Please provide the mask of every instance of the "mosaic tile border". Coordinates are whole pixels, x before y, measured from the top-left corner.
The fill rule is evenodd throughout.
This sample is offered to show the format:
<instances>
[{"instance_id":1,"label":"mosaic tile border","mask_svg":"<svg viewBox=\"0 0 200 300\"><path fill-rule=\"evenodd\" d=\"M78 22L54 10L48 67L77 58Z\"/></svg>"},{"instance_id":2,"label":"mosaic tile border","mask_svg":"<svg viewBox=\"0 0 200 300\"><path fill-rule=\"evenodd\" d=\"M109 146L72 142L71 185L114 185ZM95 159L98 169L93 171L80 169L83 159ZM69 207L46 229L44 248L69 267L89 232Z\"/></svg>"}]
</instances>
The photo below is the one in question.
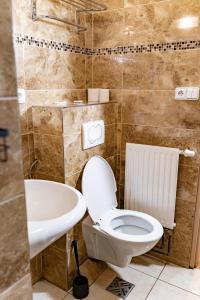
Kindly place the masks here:
<instances>
[{"instance_id":1,"label":"mosaic tile border","mask_svg":"<svg viewBox=\"0 0 200 300\"><path fill-rule=\"evenodd\" d=\"M64 51L78 54L91 55L93 55L93 53L92 49L79 47L80 46L76 46L69 44L67 44L62 42L58 42L50 40L41 39L35 38L31 36L30 37L27 35L17 34L15 37L15 42L18 44L25 44L29 46L33 46L41 48L46 48L60 51Z\"/></svg>"},{"instance_id":2,"label":"mosaic tile border","mask_svg":"<svg viewBox=\"0 0 200 300\"><path fill-rule=\"evenodd\" d=\"M65 51L73 53L86 55L93 56L117 55L122 55L132 53L142 53L161 52L172 51L191 50L200 48L200 40L196 41L182 41L174 42L158 43L154 43L143 45L125 46L113 48L103 48L95 49L85 48L64 43L48 40L35 38L27 35L17 34L15 37L15 42L18 44L25 44L29 46L33 46L41 48L46 48L61 51Z\"/></svg>"}]
</instances>

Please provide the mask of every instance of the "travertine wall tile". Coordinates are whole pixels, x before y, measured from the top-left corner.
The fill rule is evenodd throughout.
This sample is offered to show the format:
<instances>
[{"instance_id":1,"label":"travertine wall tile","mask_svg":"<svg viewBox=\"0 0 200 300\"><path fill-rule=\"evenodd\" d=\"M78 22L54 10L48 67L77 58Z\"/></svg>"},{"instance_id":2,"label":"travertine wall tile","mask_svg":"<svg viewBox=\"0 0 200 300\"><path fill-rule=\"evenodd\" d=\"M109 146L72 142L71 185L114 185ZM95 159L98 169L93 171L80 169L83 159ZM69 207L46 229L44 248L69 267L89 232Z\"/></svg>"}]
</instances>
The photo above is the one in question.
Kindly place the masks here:
<instances>
[{"instance_id":1,"label":"travertine wall tile","mask_svg":"<svg viewBox=\"0 0 200 300\"><path fill-rule=\"evenodd\" d=\"M64 135L72 135L81 132L82 124L86 122L98 120L102 119L105 123L105 125L109 125L114 124L117 122L118 103L104 103L106 104L80 106L72 107L69 109L67 108L63 110L63 131Z\"/></svg>"},{"instance_id":2,"label":"travertine wall tile","mask_svg":"<svg viewBox=\"0 0 200 300\"><path fill-rule=\"evenodd\" d=\"M67 262L67 254L66 252L52 246L49 246L48 248L43 251L43 274L44 278L61 288L65 290L68 290L68 283Z\"/></svg>"},{"instance_id":3,"label":"travertine wall tile","mask_svg":"<svg viewBox=\"0 0 200 300\"><path fill-rule=\"evenodd\" d=\"M111 47L122 46L123 37L124 33L124 14L123 10L114 10L110 11L107 11L103 13L102 12L96 13L93 15L93 48L107 48Z\"/></svg>"},{"instance_id":4,"label":"travertine wall tile","mask_svg":"<svg viewBox=\"0 0 200 300\"><path fill-rule=\"evenodd\" d=\"M0 64L0 97L7 96L16 96L16 82L15 65L14 54L12 44L12 28L11 24L12 14L12 7L10 1L3 1L1 5L0 26L0 43L1 47Z\"/></svg>"},{"instance_id":5,"label":"travertine wall tile","mask_svg":"<svg viewBox=\"0 0 200 300\"><path fill-rule=\"evenodd\" d=\"M35 22L32 21L31 12L31 6L32 8L31 0L18 0L14 2L14 10L15 32L20 32L41 38L45 37L50 40L55 40L63 42L72 43L80 46L84 46L85 42L84 33L77 34L71 26L67 26L63 23L51 20L39 20ZM70 5L61 1L48 0L46 1L38 0L37 2L38 14L51 15L56 16L60 18L67 19L72 22L75 22L75 12L74 8ZM85 20L84 16L81 16L81 23L85 25Z\"/></svg>"},{"instance_id":6,"label":"travertine wall tile","mask_svg":"<svg viewBox=\"0 0 200 300\"><path fill-rule=\"evenodd\" d=\"M39 134L35 133L34 136L35 158L39 160L36 170L37 173L45 174L60 178L61 180L64 176L63 155L63 141L62 136Z\"/></svg>"},{"instance_id":7,"label":"travertine wall tile","mask_svg":"<svg viewBox=\"0 0 200 300\"><path fill-rule=\"evenodd\" d=\"M199 118L200 108L199 103L194 101L175 101L174 96L174 90L168 90L170 91L162 90L155 91L151 90L123 90L122 113L122 122L129 124L142 125L158 127L165 127L180 128L200 130L200 125Z\"/></svg>"},{"instance_id":8,"label":"travertine wall tile","mask_svg":"<svg viewBox=\"0 0 200 300\"><path fill-rule=\"evenodd\" d=\"M6 141L9 147L8 152L8 158L7 162L1 163L4 167L0 167L0 202L1 202L15 196L15 195L23 193L24 190L23 185L22 169L21 152L21 146L19 136L18 134L19 130L18 109L16 100L9 100L8 102L6 99L0 101L0 128L4 128L9 130L9 135Z\"/></svg>"},{"instance_id":9,"label":"travertine wall tile","mask_svg":"<svg viewBox=\"0 0 200 300\"><path fill-rule=\"evenodd\" d=\"M34 284L41 279L42 275L42 255L41 253L39 254L33 258L32 258L30 262L31 274L31 279L32 285Z\"/></svg>"},{"instance_id":10,"label":"travertine wall tile","mask_svg":"<svg viewBox=\"0 0 200 300\"><path fill-rule=\"evenodd\" d=\"M26 211L24 195L17 197L10 201L0 205L0 226L1 230L0 241L0 294L23 277L29 272L29 258L28 247L27 232Z\"/></svg>"},{"instance_id":11,"label":"travertine wall tile","mask_svg":"<svg viewBox=\"0 0 200 300\"><path fill-rule=\"evenodd\" d=\"M93 87L96 88L100 88L120 89L123 87L122 68L121 57L117 56L100 56L95 56L93 59Z\"/></svg>"},{"instance_id":12,"label":"travertine wall tile","mask_svg":"<svg viewBox=\"0 0 200 300\"><path fill-rule=\"evenodd\" d=\"M0 295L0 300L32 300L32 292L30 275L28 274L12 286L6 291Z\"/></svg>"},{"instance_id":13,"label":"travertine wall tile","mask_svg":"<svg viewBox=\"0 0 200 300\"><path fill-rule=\"evenodd\" d=\"M69 53L61 51L53 51L49 49L41 48L37 48L29 46L25 46L24 51L24 61L25 83L26 89L32 90L61 89L85 89L85 57L84 55Z\"/></svg>"},{"instance_id":14,"label":"travertine wall tile","mask_svg":"<svg viewBox=\"0 0 200 300\"><path fill-rule=\"evenodd\" d=\"M85 150L82 150L81 134L75 134L72 136L64 136L64 145L65 167L65 176L68 176L81 171L83 168L88 159L94 155L99 155L104 157L108 157L112 156L115 152L115 138L116 134L115 129L115 125L107 125L105 128L105 143L94 148L89 149Z\"/></svg>"},{"instance_id":15,"label":"travertine wall tile","mask_svg":"<svg viewBox=\"0 0 200 300\"><path fill-rule=\"evenodd\" d=\"M62 111L61 109L54 107L47 107L49 108L43 107L33 107L32 109L32 113L33 127L34 133L45 134L57 135L61 135L63 131Z\"/></svg>"}]
</instances>

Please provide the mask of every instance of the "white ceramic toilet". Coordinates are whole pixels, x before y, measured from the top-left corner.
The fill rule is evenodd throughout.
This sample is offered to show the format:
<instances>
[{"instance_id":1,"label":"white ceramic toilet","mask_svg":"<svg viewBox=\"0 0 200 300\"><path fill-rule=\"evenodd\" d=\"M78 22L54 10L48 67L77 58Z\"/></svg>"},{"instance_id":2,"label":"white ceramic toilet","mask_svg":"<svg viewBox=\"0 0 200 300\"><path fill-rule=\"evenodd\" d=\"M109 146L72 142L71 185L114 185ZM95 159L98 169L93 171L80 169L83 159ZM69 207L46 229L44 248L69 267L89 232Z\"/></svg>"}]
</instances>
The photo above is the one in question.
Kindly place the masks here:
<instances>
[{"instance_id":1,"label":"white ceramic toilet","mask_svg":"<svg viewBox=\"0 0 200 300\"><path fill-rule=\"evenodd\" d=\"M93 156L87 163L84 170L82 181L82 192L86 200L89 215L82 224L83 234L86 245L88 257L108 262L120 267L124 267L128 266L132 258L132 257L144 254L154 247L163 235L163 227L157 220L149 215L135 211L121 209L117 209L117 203L116 194L117 188L115 178L112 169L105 159L99 156Z\"/></svg>"}]
</instances>

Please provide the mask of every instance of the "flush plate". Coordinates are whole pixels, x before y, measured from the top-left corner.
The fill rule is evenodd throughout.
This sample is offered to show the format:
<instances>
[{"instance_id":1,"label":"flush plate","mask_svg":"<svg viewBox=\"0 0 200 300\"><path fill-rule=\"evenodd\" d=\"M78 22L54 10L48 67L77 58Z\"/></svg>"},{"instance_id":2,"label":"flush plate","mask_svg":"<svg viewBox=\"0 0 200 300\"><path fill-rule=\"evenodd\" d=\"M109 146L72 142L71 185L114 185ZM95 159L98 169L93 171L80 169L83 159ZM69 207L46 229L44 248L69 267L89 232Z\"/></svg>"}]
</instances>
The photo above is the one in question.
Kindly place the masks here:
<instances>
[{"instance_id":1,"label":"flush plate","mask_svg":"<svg viewBox=\"0 0 200 300\"><path fill-rule=\"evenodd\" d=\"M104 121L102 120L98 120L96 121L85 123L82 126L82 139L83 149L88 149L104 143L105 139L105 130Z\"/></svg>"}]
</instances>

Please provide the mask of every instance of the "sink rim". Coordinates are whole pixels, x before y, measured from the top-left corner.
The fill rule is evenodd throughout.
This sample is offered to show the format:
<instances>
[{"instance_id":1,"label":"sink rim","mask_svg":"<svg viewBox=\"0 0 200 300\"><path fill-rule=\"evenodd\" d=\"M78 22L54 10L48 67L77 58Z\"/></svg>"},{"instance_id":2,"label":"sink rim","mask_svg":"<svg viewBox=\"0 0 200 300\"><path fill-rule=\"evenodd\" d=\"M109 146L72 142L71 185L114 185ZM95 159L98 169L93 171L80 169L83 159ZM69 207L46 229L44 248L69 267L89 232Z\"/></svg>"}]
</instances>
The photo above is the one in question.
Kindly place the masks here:
<instances>
[{"instance_id":1,"label":"sink rim","mask_svg":"<svg viewBox=\"0 0 200 300\"><path fill-rule=\"evenodd\" d=\"M37 179L26 179L24 183L26 185L27 182L47 182L54 185L59 185L63 188L69 189L74 192L77 198L75 206L70 210L68 212L64 212L61 216L54 218L35 221L29 221L27 216L27 222L28 236L30 251L30 257L32 258L34 257L70 230L79 223L84 216L86 211L86 202L84 197L81 192L70 186L66 184L47 180ZM28 203L26 195L26 207Z\"/></svg>"},{"instance_id":2,"label":"sink rim","mask_svg":"<svg viewBox=\"0 0 200 300\"><path fill-rule=\"evenodd\" d=\"M51 184L61 186L63 189L63 185L68 189L69 189L74 192L77 196L77 203L76 203L74 208L71 210L61 215L61 216L50 219L47 219L35 221L29 221L28 218L28 214L27 217L27 222L30 223L34 224L39 223L46 223L55 221L60 219L64 217L66 217L66 215L70 214L75 210L77 205L79 204L82 206L86 207L86 202L81 192L67 184L53 181L41 179L26 179L24 180L25 184L25 197L26 195L26 183L29 182L36 182L34 181L41 182L47 182ZM27 206L27 200L26 202L26 208Z\"/></svg>"}]
</instances>

